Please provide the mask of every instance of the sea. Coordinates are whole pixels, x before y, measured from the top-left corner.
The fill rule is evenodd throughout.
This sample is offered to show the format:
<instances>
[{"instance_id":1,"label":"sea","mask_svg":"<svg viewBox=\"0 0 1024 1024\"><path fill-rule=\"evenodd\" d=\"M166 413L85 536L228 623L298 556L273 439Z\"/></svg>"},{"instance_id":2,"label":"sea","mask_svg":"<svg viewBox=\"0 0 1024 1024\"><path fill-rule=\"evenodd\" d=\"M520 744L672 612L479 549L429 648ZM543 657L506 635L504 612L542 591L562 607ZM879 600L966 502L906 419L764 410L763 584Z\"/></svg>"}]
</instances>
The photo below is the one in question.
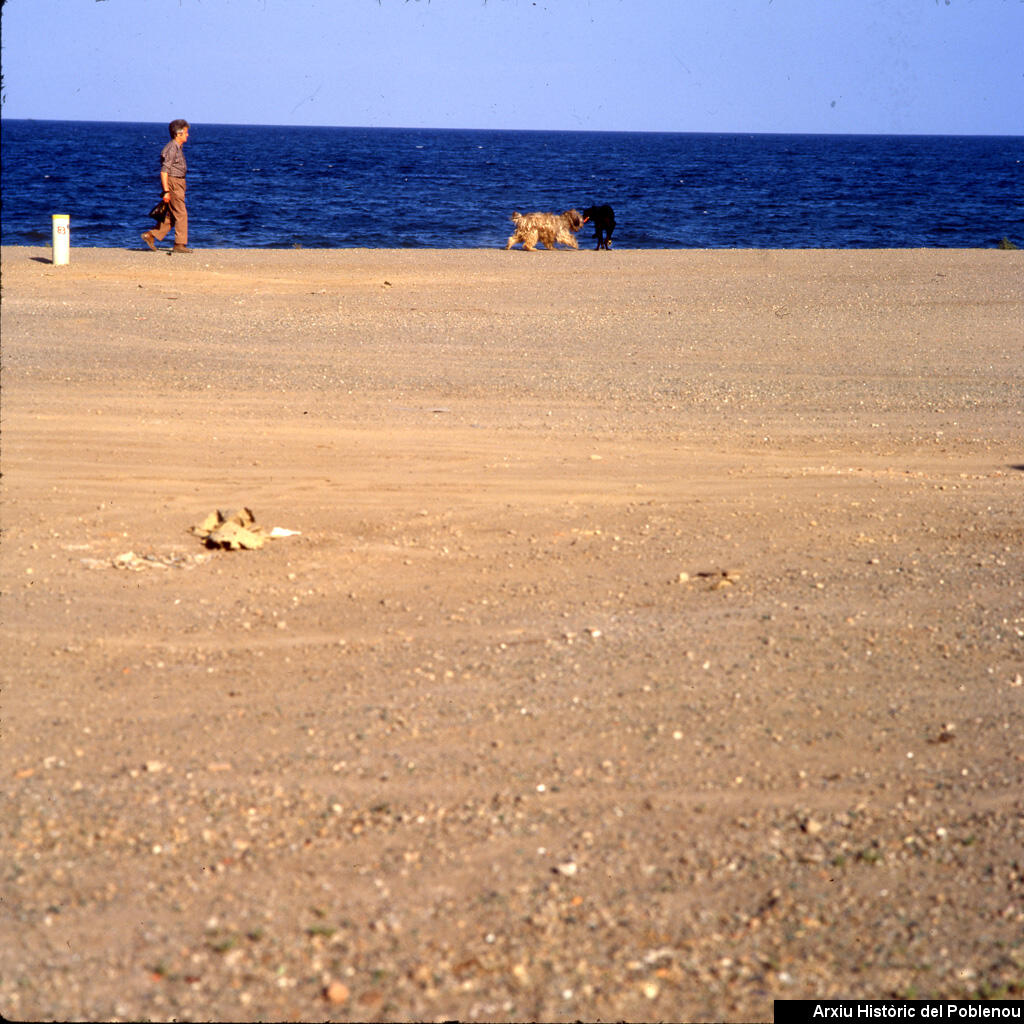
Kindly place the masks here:
<instances>
[{"instance_id":1,"label":"sea","mask_svg":"<svg viewBox=\"0 0 1024 1024\"><path fill-rule=\"evenodd\" d=\"M503 248L512 212L555 211L609 203L617 219L612 248L981 248L1024 244L1024 137L596 132L192 124L187 148L190 244L197 248ZM139 249L149 210L159 198L159 151L168 139L166 124L3 119L0 125L3 245L50 245L53 214L69 214L72 246ZM593 245L589 224L579 235L580 246Z\"/></svg>"}]
</instances>

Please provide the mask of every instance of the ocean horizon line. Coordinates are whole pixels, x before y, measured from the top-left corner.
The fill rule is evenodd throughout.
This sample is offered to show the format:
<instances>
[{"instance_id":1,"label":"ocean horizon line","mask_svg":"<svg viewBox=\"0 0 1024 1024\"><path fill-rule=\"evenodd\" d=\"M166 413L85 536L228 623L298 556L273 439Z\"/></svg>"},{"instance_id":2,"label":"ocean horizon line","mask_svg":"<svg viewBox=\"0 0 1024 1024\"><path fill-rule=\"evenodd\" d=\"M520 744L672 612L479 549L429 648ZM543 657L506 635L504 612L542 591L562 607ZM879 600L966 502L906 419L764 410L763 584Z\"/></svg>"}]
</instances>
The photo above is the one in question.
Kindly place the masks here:
<instances>
[{"instance_id":1,"label":"ocean horizon line","mask_svg":"<svg viewBox=\"0 0 1024 1024\"><path fill-rule=\"evenodd\" d=\"M983 133L844 131L714 130L688 129L611 129L452 127L385 125L282 124L272 123L189 120L190 125L207 127L291 129L295 130L429 132L560 135L597 135L620 136L636 135L708 137L823 138L989 139L1023 139L1024 133ZM166 122L155 120L131 120L3 116L0 121L47 124L104 125L165 127Z\"/></svg>"}]
</instances>

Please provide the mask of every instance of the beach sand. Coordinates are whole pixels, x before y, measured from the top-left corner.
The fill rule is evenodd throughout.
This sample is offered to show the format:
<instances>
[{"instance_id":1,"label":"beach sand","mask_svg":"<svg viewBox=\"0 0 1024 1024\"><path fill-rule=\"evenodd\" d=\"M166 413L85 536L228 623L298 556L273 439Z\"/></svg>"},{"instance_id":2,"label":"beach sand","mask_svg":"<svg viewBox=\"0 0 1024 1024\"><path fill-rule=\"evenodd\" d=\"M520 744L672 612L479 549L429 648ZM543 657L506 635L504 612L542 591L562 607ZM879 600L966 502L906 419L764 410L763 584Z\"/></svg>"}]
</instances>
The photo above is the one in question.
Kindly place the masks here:
<instances>
[{"instance_id":1,"label":"beach sand","mask_svg":"<svg viewBox=\"0 0 1024 1024\"><path fill-rule=\"evenodd\" d=\"M14 1019L770 1020L774 998L1024 995L1024 253L993 251L201 251L188 256L73 248L69 267L52 267L48 249L2 249L2 468L3 902L0 917L0 1012ZM188 530L213 511L249 507L260 525L298 531L253 550L210 550Z\"/></svg>"}]
</instances>

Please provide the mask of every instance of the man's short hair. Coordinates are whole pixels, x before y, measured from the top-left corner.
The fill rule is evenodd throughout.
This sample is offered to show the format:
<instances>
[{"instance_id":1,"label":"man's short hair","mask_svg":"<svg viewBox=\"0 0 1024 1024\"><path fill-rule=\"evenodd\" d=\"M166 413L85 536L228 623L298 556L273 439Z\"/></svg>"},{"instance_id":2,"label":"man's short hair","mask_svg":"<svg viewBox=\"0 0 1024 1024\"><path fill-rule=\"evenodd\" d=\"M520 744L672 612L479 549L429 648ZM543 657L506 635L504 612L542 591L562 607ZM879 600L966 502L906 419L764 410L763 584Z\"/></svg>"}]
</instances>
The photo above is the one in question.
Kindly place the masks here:
<instances>
[{"instance_id":1,"label":"man's short hair","mask_svg":"<svg viewBox=\"0 0 1024 1024\"><path fill-rule=\"evenodd\" d=\"M168 125L170 137L174 139L179 132L190 127L188 122L183 119L175 119Z\"/></svg>"}]
</instances>

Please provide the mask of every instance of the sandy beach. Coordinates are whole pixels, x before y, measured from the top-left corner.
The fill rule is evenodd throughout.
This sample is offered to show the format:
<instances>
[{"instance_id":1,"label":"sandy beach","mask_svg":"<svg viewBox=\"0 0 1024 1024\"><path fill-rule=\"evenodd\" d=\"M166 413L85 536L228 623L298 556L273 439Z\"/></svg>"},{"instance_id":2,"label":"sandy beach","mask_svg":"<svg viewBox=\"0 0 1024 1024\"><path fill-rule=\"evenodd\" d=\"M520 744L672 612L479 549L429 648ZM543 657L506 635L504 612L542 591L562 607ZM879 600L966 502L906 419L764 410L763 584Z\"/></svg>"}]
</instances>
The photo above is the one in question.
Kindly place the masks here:
<instances>
[{"instance_id":1,"label":"sandy beach","mask_svg":"<svg viewBox=\"0 0 1024 1024\"><path fill-rule=\"evenodd\" d=\"M52 267L48 249L2 248L2 659L0 1013L17 1020L767 1020L784 997L1024 997L1024 253L989 250L773 251L198 250L193 255L73 248L69 267ZM210 549L191 529L214 511L249 508L260 527L290 531L251 550Z\"/></svg>"}]
</instances>

